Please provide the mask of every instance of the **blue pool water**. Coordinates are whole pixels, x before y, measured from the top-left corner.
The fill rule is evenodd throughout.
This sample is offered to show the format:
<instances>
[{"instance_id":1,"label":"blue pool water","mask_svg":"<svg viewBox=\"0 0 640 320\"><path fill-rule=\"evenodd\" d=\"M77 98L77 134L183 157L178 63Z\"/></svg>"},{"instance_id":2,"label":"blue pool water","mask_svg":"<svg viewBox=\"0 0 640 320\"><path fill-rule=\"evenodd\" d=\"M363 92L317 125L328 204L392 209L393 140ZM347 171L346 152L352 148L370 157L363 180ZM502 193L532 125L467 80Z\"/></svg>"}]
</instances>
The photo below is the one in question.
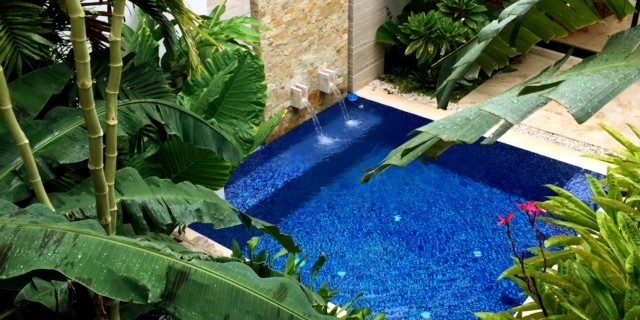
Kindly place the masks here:
<instances>
[{"instance_id":1,"label":"blue pool water","mask_svg":"<svg viewBox=\"0 0 640 320\"><path fill-rule=\"evenodd\" d=\"M404 169L392 168L365 185L359 182L365 170L380 162L391 150L405 141L409 132L428 121L373 102L361 100L347 103L351 117L361 122L357 127L346 127L339 107L333 107L319 115L324 132L334 140L328 145L320 143L311 123L307 123L255 153L235 173L226 190L227 200L251 215L276 224L286 233L292 234L311 259L305 268L308 273L314 258L325 252L329 259L317 281L318 284L327 281L341 292L334 302L345 303L360 293L366 294L359 304L387 314L389 319L474 319L474 311L502 311L522 302L524 298L512 283L497 280L498 275L513 263L504 228L496 225L497 217L516 210L516 204L531 200L542 200L551 193L542 185L555 184L587 196L584 170L502 144L487 147L478 145L455 147L435 162L415 163ZM195 229L229 247L233 238L243 241L252 236L239 228L219 231L198 224ZM521 212L514 220L514 232L521 248L534 246L536 242ZM277 247L272 240L264 240L265 247Z\"/></svg>"}]
</instances>

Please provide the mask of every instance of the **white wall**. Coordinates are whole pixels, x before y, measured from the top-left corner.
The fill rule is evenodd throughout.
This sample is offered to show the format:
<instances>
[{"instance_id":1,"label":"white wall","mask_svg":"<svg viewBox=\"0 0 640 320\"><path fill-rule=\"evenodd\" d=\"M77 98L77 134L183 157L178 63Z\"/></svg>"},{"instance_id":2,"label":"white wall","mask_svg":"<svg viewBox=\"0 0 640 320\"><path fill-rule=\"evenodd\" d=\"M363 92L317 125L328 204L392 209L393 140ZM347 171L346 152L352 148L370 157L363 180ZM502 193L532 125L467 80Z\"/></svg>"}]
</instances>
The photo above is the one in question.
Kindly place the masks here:
<instances>
[{"instance_id":1,"label":"white wall","mask_svg":"<svg viewBox=\"0 0 640 320\"><path fill-rule=\"evenodd\" d=\"M391 10L392 14L397 15L409 0L350 0L349 7L350 12L349 19L349 91L356 91L365 86L371 81L375 79L383 72L384 64L384 48L375 42L375 37L378 27L388 20L387 13L387 7Z\"/></svg>"},{"instance_id":2,"label":"white wall","mask_svg":"<svg viewBox=\"0 0 640 320\"><path fill-rule=\"evenodd\" d=\"M186 0L185 3L191 10L200 15L205 15L209 13L209 11L207 7L207 2L202 0Z\"/></svg>"},{"instance_id":3,"label":"white wall","mask_svg":"<svg viewBox=\"0 0 640 320\"><path fill-rule=\"evenodd\" d=\"M226 5L226 11L222 18L226 19L237 16L251 16L250 0L227 0ZM222 0L206 0L208 10L210 11L216 6L223 2ZM196 1L192 0L190 1Z\"/></svg>"}]
</instances>

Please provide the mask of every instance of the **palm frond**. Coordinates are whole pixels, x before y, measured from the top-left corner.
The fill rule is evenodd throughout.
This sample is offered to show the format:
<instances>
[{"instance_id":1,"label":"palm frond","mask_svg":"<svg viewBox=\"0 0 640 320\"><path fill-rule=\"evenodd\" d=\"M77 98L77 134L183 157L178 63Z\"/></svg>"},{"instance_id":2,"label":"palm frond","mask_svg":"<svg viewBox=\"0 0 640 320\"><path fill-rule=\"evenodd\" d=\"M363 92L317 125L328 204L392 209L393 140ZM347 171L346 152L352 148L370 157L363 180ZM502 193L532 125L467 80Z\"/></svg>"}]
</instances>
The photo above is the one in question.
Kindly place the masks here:
<instances>
[{"instance_id":1,"label":"palm frond","mask_svg":"<svg viewBox=\"0 0 640 320\"><path fill-rule=\"evenodd\" d=\"M21 76L24 73L33 70L39 62L47 62L51 61L51 54L54 44L45 37L53 33L51 21L41 15L42 11L42 7L35 4L17 0L4 0L0 2L0 63L10 79Z\"/></svg>"},{"instance_id":2,"label":"palm frond","mask_svg":"<svg viewBox=\"0 0 640 320\"><path fill-rule=\"evenodd\" d=\"M150 16L157 22L164 35L165 43L169 53L174 53L178 50L182 49L186 51L188 59L188 63L192 71L199 71L201 67L201 63L198 54L199 50L197 46L196 39L197 34L205 32L202 29L202 18L188 8L185 4L183 0L132 0L133 3ZM184 40L184 48L181 48L177 39L178 30L182 40ZM174 22L169 21L165 15L165 12L174 18ZM177 31L175 26L179 27Z\"/></svg>"}]
</instances>

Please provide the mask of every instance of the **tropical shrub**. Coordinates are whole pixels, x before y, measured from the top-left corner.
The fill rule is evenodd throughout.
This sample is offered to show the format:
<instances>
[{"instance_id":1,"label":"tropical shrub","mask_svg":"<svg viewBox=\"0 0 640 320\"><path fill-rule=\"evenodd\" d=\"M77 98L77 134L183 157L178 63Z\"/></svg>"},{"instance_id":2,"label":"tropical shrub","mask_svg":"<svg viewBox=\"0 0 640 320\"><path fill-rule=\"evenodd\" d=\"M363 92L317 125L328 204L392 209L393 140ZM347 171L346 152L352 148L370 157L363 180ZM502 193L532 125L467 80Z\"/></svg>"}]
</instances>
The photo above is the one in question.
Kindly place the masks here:
<instances>
[{"instance_id":1,"label":"tropical shrub","mask_svg":"<svg viewBox=\"0 0 640 320\"><path fill-rule=\"evenodd\" d=\"M538 210L533 218L569 230L564 234L545 239L544 246L530 250L536 254L528 259L518 258L516 265L505 271L500 277L513 281L521 287L526 294L533 298L531 302L498 314L482 313L476 314L483 319L516 319L524 316L537 319L555 319L561 316L578 319L637 319L640 315L640 229L638 224L640 204L638 197L640 190L639 164L640 160L640 147L611 128L604 127L611 135L624 145L625 149L620 155L596 157L613 165L602 182L589 175L588 179L597 209L579 199L567 191L554 186L549 186L557 195L540 204L550 215L540 215ZM640 129L631 125L633 132L640 138Z\"/></svg>"},{"instance_id":2,"label":"tropical shrub","mask_svg":"<svg viewBox=\"0 0 640 320\"><path fill-rule=\"evenodd\" d=\"M489 10L484 6L479 4L474 0L446 0L438 3L437 6L440 13L454 20L459 21L472 30L478 30L484 26L487 22L488 17L484 14Z\"/></svg>"},{"instance_id":3,"label":"tropical shrub","mask_svg":"<svg viewBox=\"0 0 640 320\"><path fill-rule=\"evenodd\" d=\"M261 143L275 123L261 124L265 88L261 61L250 51L254 38L235 35L215 37L213 28L225 23L212 17L208 29L193 29L203 22L178 1L134 2L155 15L164 11L158 7L170 8L185 39L177 40L175 27L143 21L138 32L125 31L127 52L121 50L125 0L110 1L107 54L89 39L86 11L79 0L65 0L63 9L55 8L66 17L55 27L70 31L68 42L73 47L60 62L55 56L46 65L7 84L2 67L13 62L0 61L0 109L4 124L0 126L0 229L0 292L4 318L49 318L31 308L40 305L61 317L112 319L134 319L154 308L180 319L273 319L328 319L335 309L327 307L327 301L293 277L273 271L257 274L259 262L236 257L213 257L186 250L167 234L195 222L212 223L217 229L245 223L279 239L288 254L296 255L301 249L274 226L241 213L211 190L223 186L230 171ZM156 53L159 41L175 42L166 59L184 62L185 82L172 82ZM234 43L237 50L209 47L211 53L201 60L195 45L203 34L220 42ZM64 63L74 59L75 69ZM363 319L355 313L347 315L355 319Z\"/></svg>"},{"instance_id":4,"label":"tropical shrub","mask_svg":"<svg viewBox=\"0 0 640 320\"><path fill-rule=\"evenodd\" d=\"M422 1L412 1L405 6L402 14L384 23L377 31L376 40L387 47L388 56L397 52L402 52L407 58L402 59L398 62L390 57L386 60L389 65L385 66L385 71L393 76L416 78L416 82L422 82L422 87L435 88L439 74L438 69L433 67L434 63L455 50L474 36L478 29L486 24L487 18L484 12L488 10L474 0L449 0L444 2ZM416 59L407 59L412 56Z\"/></svg>"},{"instance_id":5,"label":"tropical shrub","mask_svg":"<svg viewBox=\"0 0 640 320\"><path fill-rule=\"evenodd\" d=\"M405 55L415 54L418 64L428 63L431 64L435 58L442 56L449 52L458 45L465 42L465 36L468 31L461 22L455 21L435 11L424 14L424 12L409 16L406 24L399 26L400 30L407 35L410 40L405 51Z\"/></svg>"}]
</instances>

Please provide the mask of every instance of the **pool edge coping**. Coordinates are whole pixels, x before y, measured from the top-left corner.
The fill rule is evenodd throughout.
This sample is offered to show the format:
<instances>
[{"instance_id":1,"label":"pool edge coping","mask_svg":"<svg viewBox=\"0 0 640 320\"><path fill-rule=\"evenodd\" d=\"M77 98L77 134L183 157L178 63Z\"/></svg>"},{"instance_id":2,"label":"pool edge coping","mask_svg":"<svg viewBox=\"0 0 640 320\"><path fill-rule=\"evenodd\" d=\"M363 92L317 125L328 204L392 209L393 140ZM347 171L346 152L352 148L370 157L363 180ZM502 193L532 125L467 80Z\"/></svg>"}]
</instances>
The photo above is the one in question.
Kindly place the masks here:
<instances>
[{"instance_id":1,"label":"pool edge coping","mask_svg":"<svg viewBox=\"0 0 640 320\"><path fill-rule=\"evenodd\" d=\"M531 152L597 173L606 174L609 165L604 162L586 157L585 153L560 145L529 135L511 130L498 139L499 142ZM432 120L438 120L454 113L454 111L438 109L434 105L430 105L423 103L409 100L398 94L389 93L383 90L377 90L368 85L355 92L360 97L406 112L425 118Z\"/></svg>"}]
</instances>

